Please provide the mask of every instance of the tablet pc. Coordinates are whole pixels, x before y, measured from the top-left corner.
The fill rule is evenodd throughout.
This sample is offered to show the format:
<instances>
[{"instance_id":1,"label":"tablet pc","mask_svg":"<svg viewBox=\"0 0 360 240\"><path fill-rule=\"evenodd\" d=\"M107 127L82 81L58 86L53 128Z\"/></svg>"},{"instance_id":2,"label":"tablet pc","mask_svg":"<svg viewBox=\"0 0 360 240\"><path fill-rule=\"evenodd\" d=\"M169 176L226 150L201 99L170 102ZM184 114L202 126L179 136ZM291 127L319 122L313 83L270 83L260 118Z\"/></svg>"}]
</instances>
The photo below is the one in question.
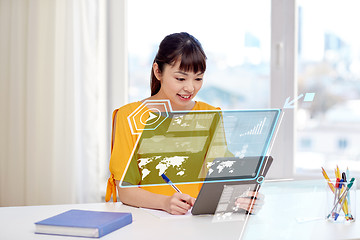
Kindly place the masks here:
<instances>
[{"instance_id":1,"label":"tablet pc","mask_svg":"<svg viewBox=\"0 0 360 240\"><path fill-rule=\"evenodd\" d=\"M274 159L270 156L255 156L253 157L246 157L242 159L236 158L229 158L215 159L213 164L210 169L213 170L208 172L206 179L201 188L191 212L193 215L208 214L214 214L215 212L225 185L242 185L251 186L251 188L255 190L263 181ZM255 179L245 180L250 178L247 176L257 172L259 173ZM223 166L229 166L228 161L234 161L231 168ZM259 167L261 171L257 171ZM246 172L246 174L242 174L242 172Z\"/></svg>"}]
</instances>

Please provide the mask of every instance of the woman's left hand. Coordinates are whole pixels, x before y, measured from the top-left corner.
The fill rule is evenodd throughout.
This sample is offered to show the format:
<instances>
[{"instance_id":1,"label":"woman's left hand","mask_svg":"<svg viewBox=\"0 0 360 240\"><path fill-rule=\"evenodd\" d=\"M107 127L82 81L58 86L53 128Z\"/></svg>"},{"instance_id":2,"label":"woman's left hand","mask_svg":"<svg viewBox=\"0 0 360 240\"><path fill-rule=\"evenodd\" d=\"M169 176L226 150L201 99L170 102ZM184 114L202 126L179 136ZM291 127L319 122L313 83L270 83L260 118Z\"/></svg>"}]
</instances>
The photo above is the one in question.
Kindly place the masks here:
<instances>
[{"instance_id":1,"label":"woman's left hand","mask_svg":"<svg viewBox=\"0 0 360 240\"><path fill-rule=\"evenodd\" d=\"M246 212L252 214L256 214L261 208L264 203L264 195L256 191L248 191L240 197L237 198L235 202L235 205L237 208L245 210Z\"/></svg>"}]
</instances>

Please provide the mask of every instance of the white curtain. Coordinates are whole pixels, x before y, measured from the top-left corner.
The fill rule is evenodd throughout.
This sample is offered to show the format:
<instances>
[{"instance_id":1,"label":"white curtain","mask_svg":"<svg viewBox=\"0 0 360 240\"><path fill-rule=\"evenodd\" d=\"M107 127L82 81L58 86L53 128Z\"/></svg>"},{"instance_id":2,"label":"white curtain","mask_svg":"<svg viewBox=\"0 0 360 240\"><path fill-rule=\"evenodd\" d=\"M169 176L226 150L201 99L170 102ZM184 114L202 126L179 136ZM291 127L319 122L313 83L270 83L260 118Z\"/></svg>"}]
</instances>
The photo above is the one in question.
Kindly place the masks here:
<instances>
[{"instance_id":1,"label":"white curtain","mask_svg":"<svg viewBox=\"0 0 360 240\"><path fill-rule=\"evenodd\" d=\"M108 174L108 168L110 125L110 116L107 75L106 14L108 1L98 0L0 0L0 206L78 203L101 201L102 190L106 188L106 178Z\"/></svg>"}]
</instances>

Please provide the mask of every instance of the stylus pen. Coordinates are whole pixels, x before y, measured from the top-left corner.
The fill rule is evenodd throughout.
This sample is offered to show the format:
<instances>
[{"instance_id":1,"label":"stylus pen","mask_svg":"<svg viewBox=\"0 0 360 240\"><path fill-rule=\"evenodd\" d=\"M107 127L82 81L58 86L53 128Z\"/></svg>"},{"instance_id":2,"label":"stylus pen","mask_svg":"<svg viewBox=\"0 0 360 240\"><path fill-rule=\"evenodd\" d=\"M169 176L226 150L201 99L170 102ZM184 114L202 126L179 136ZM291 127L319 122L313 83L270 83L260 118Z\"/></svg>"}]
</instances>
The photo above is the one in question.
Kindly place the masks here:
<instances>
[{"instance_id":1,"label":"stylus pen","mask_svg":"<svg viewBox=\"0 0 360 240\"><path fill-rule=\"evenodd\" d=\"M171 181L164 173L161 175L165 182L167 183L177 191L177 192L182 193Z\"/></svg>"}]
</instances>

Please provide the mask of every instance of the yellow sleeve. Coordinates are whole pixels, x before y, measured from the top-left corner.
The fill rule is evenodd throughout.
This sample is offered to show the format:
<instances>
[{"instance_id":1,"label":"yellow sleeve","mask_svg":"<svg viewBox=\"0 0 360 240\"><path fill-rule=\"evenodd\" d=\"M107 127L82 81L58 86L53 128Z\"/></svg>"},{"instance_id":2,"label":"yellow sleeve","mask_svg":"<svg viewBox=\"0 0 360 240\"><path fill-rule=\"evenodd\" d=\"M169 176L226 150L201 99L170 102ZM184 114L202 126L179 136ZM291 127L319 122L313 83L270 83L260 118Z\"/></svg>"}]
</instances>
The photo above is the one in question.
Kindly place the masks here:
<instances>
[{"instance_id":1,"label":"yellow sleeve","mask_svg":"<svg viewBox=\"0 0 360 240\"><path fill-rule=\"evenodd\" d=\"M111 153L110 162L110 171L114 176L115 180L120 180L123 174L128 163L129 159L136 144L139 135L135 134L132 134L127 117L132 112L125 111L120 109L117 113L116 124L115 132L113 142L113 148Z\"/></svg>"},{"instance_id":2,"label":"yellow sleeve","mask_svg":"<svg viewBox=\"0 0 360 240\"><path fill-rule=\"evenodd\" d=\"M116 187L115 180L120 180L122 176L125 171L127 164L135 145L139 135L137 134L132 134L128 120L128 116L140 106L141 102L136 102L124 106L114 111L113 116L113 122L111 154L109 167L111 174L110 178L108 179L106 195L105 200L109 201L112 194L113 198L113 201L116 202Z\"/></svg>"}]
</instances>

